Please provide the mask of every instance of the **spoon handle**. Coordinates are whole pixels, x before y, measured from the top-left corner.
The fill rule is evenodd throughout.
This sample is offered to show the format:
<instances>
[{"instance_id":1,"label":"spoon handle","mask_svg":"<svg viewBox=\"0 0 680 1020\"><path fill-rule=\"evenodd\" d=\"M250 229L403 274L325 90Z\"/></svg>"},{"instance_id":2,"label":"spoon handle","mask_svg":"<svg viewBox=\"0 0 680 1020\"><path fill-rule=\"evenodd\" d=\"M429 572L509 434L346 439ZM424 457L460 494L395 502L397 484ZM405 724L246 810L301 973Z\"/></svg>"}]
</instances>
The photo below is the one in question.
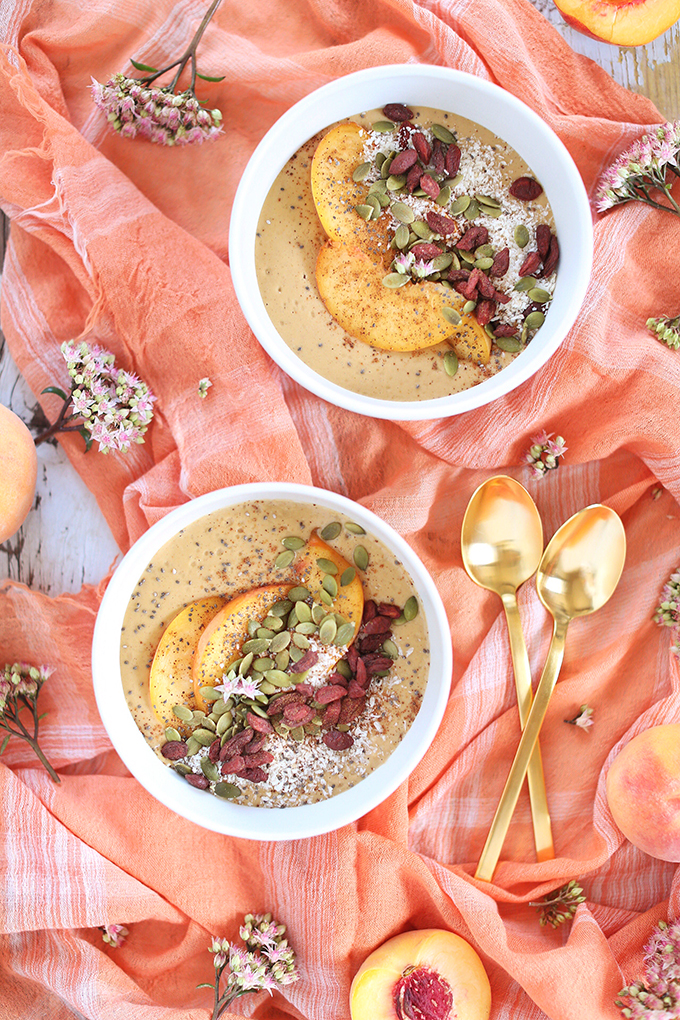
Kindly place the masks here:
<instances>
[{"instance_id":1,"label":"spoon handle","mask_svg":"<svg viewBox=\"0 0 680 1020\"><path fill-rule=\"evenodd\" d=\"M475 877L483 881L491 881L494 873L535 745L558 677L562 662L568 621L556 619L548 655L527 721L476 870Z\"/></svg>"},{"instance_id":2,"label":"spoon handle","mask_svg":"<svg viewBox=\"0 0 680 1020\"><path fill-rule=\"evenodd\" d=\"M532 704L533 696L532 692L530 666L522 630L515 592L504 593L502 597L507 620L521 728L525 728ZM527 770L527 776L537 860L542 861L554 858L554 849L540 747L537 740L530 758Z\"/></svg>"}]
</instances>

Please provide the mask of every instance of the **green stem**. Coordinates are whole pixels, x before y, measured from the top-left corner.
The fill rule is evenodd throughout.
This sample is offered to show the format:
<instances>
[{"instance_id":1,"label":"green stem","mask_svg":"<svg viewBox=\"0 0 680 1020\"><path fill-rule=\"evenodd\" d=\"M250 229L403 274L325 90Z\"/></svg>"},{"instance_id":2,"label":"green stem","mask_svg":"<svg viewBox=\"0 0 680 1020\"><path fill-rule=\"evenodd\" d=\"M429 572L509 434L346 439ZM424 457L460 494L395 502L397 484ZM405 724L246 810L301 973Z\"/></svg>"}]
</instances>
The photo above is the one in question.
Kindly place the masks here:
<instances>
[{"instance_id":1,"label":"green stem","mask_svg":"<svg viewBox=\"0 0 680 1020\"><path fill-rule=\"evenodd\" d=\"M184 53L175 61L149 76L139 79L141 83L150 84L168 71L177 66L178 70L169 86L164 87L164 91L173 93L188 62L191 61L192 69L191 85L187 91L193 92L196 78L196 51L199 43L209 23L222 0L214 0L204 16L195 34Z\"/></svg>"},{"instance_id":2,"label":"green stem","mask_svg":"<svg viewBox=\"0 0 680 1020\"><path fill-rule=\"evenodd\" d=\"M34 439L34 444L37 446L59 432L68 431L77 431L80 426L74 427L67 424L80 417L78 414L73 414L67 417L66 412L70 404L73 393L76 387L75 383L73 383L70 393L65 399L56 421L46 430Z\"/></svg>"},{"instance_id":3,"label":"green stem","mask_svg":"<svg viewBox=\"0 0 680 1020\"><path fill-rule=\"evenodd\" d=\"M31 736L19 718L16 712L10 715L10 721L14 722L20 729L15 729L7 724L7 712L5 709L2 727L10 733L26 741L31 747L36 755L44 766L55 783L60 784L60 778L44 754L37 741L38 721L34 711L33 711L35 726L34 732L35 736Z\"/></svg>"}]
</instances>

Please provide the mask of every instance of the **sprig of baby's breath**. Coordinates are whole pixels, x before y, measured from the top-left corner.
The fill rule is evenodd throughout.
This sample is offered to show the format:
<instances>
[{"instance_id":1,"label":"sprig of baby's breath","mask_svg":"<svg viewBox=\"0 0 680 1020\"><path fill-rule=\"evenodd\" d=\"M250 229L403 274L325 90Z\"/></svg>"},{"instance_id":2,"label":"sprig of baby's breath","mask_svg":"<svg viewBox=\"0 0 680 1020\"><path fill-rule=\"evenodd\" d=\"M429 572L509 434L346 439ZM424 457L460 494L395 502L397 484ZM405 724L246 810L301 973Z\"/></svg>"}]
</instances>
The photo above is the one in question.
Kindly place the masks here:
<instances>
[{"instance_id":1,"label":"sprig of baby's breath","mask_svg":"<svg viewBox=\"0 0 680 1020\"><path fill-rule=\"evenodd\" d=\"M45 756L38 743L39 723L45 715L38 715L37 700L43 684L53 672L53 668L46 666L36 667L26 663L7 663L0 677L0 731L4 730L6 734L0 746L0 754L3 753L10 739L14 735L28 743L55 783L60 783L60 778Z\"/></svg>"},{"instance_id":2,"label":"sprig of baby's breath","mask_svg":"<svg viewBox=\"0 0 680 1020\"><path fill-rule=\"evenodd\" d=\"M568 449L562 436L557 436L553 439L553 434L544 431L531 439L532 444L525 456L525 461L531 466L533 474L536 478L541 478L549 471L558 468L560 460Z\"/></svg>"},{"instance_id":3,"label":"sprig of baby's breath","mask_svg":"<svg viewBox=\"0 0 680 1020\"><path fill-rule=\"evenodd\" d=\"M570 882L555 890L539 901L531 902L530 906L537 908L539 915L539 922L541 926L549 925L555 928L573 917L579 904L586 900L583 890L574 879Z\"/></svg>"},{"instance_id":4,"label":"sprig of baby's breath","mask_svg":"<svg viewBox=\"0 0 680 1020\"><path fill-rule=\"evenodd\" d=\"M680 120L658 126L632 143L601 176L596 192L596 207L599 212L603 212L617 205L632 201L641 201L655 208L668 211L680 216L680 207L671 194L671 189L680 173L678 159L680 152Z\"/></svg>"}]
</instances>

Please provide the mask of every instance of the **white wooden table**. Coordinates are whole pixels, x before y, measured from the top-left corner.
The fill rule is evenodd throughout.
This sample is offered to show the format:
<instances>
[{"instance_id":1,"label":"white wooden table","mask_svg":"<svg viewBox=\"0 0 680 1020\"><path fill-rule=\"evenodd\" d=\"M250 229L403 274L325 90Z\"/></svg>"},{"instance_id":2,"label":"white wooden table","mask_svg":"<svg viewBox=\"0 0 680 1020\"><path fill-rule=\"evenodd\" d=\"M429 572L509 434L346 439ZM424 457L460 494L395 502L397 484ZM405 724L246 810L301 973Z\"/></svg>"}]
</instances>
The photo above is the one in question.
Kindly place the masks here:
<instances>
[{"instance_id":1,"label":"white wooden table","mask_svg":"<svg viewBox=\"0 0 680 1020\"><path fill-rule=\"evenodd\" d=\"M0 576L15 579L49 595L78 591L83 584L96 584L103 578L120 553L94 498L74 470L58 445L44 443L38 448L39 470L35 505L19 533L0 547ZM652 99L667 120L680 119L680 22L658 39L644 47L620 48L597 42L566 26L551 0L531 0L534 4L562 34L576 52L590 57L623 85ZM36 400L21 377L0 335L0 401L29 423L36 411ZM3 254L5 232L0 238Z\"/></svg>"}]
</instances>

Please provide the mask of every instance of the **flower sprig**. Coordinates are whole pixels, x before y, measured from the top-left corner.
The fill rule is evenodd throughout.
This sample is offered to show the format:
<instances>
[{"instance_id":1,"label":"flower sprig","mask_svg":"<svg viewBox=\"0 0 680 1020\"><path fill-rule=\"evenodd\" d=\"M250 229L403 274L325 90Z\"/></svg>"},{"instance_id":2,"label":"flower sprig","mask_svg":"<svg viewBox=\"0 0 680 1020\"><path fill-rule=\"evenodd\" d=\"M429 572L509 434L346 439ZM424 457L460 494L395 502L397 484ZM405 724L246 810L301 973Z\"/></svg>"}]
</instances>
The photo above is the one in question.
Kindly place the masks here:
<instances>
[{"instance_id":1,"label":"flower sprig","mask_svg":"<svg viewBox=\"0 0 680 1020\"><path fill-rule=\"evenodd\" d=\"M76 431L82 435L88 451L93 442L97 442L100 451L105 454L112 450L125 451L133 444L143 443L145 434L153 417L153 405L156 399L149 387L135 375L116 366L114 355L100 347L72 341L62 344L61 349L72 381L69 394L58 386L49 386L41 392L58 395L64 402L56 421L35 439L36 446L57 433Z\"/></svg>"},{"instance_id":2,"label":"flower sprig","mask_svg":"<svg viewBox=\"0 0 680 1020\"><path fill-rule=\"evenodd\" d=\"M188 47L178 59L162 68L158 69L131 59L132 65L138 70L148 72L144 78L131 78L121 72L116 73L104 85L92 78L93 101L106 114L109 128L126 138L142 137L154 143L170 146L198 143L215 138L222 133L222 114L219 109L205 110L195 94L196 77L211 82L221 82L224 76L209 76L198 72L196 58L197 47L221 0L213 0ZM191 68L190 85L177 95L175 90L188 63ZM176 68L171 84L164 86L152 85L159 77Z\"/></svg>"},{"instance_id":3,"label":"flower sprig","mask_svg":"<svg viewBox=\"0 0 680 1020\"><path fill-rule=\"evenodd\" d=\"M673 653L680 657L680 569L678 569L670 577L662 589L660 601L653 618L657 624L671 628L672 646Z\"/></svg>"},{"instance_id":4,"label":"flower sprig","mask_svg":"<svg viewBox=\"0 0 680 1020\"><path fill-rule=\"evenodd\" d=\"M38 743L39 723L45 715L38 715L37 704L38 697L43 684L53 672L53 667L44 666L36 667L26 663L7 663L4 668L4 673L0 675L0 730L5 730L6 734L0 746L0 755L4 752L11 736L16 736L27 742L44 766L55 783L60 783L60 778L44 754ZM26 724L27 717L33 721Z\"/></svg>"},{"instance_id":5,"label":"flower sprig","mask_svg":"<svg viewBox=\"0 0 680 1020\"><path fill-rule=\"evenodd\" d=\"M586 900L583 890L575 880L571 880L570 882L555 890L539 901L531 902L530 906L537 908L539 915L539 922L542 927L546 925L556 928L566 921L572 918L576 911L578 905Z\"/></svg>"},{"instance_id":6,"label":"flower sprig","mask_svg":"<svg viewBox=\"0 0 680 1020\"><path fill-rule=\"evenodd\" d=\"M667 316L651 317L647 319L646 326L663 343L671 349L676 349L680 348L680 315L673 318Z\"/></svg>"},{"instance_id":7,"label":"flower sprig","mask_svg":"<svg viewBox=\"0 0 680 1020\"><path fill-rule=\"evenodd\" d=\"M645 977L622 989L615 1004L627 1020L672 1020L680 1016L680 917L669 924L661 920L656 926L645 948Z\"/></svg>"},{"instance_id":8,"label":"flower sprig","mask_svg":"<svg viewBox=\"0 0 680 1020\"><path fill-rule=\"evenodd\" d=\"M562 436L557 436L552 440L553 433L543 432L531 439L532 444L525 456L525 461L531 466L534 477L541 478L550 470L558 468L560 459L568 449Z\"/></svg>"},{"instance_id":9,"label":"flower sprig","mask_svg":"<svg viewBox=\"0 0 680 1020\"><path fill-rule=\"evenodd\" d=\"M102 940L113 948L119 948L124 944L125 940L129 934L129 930L125 926L118 924L110 924L101 927L102 935Z\"/></svg>"},{"instance_id":10,"label":"flower sprig","mask_svg":"<svg viewBox=\"0 0 680 1020\"><path fill-rule=\"evenodd\" d=\"M585 704L580 706L579 712L573 718L564 720L565 722L582 729L587 730L593 725L593 721L592 717L594 713L594 709Z\"/></svg>"},{"instance_id":11,"label":"flower sprig","mask_svg":"<svg viewBox=\"0 0 680 1020\"><path fill-rule=\"evenodd\" d=\"M274 989L294 983L299 977L295 961L295 953L285 937L286 926L275 921L270 913L246 915L239 931L242 946L214 936L209 950L213 955L215 974L215 984L203 983L197 987L214 988L214 1002L212 1020L217 1020L235 999L247 993L267 990L271 994ZM222 977L228 969L223 992L219 990Z\"/></svg>"},{"instance_id":12,"label":"flower sprig","mask_svg":"<svg viewBox=\"0 0 680 1020\"><path fill-rule=\"evenodd\" d=\"M671 194L671 189L676 177L680 176L678 157L680 150L680 121L664 123L631 144L601 176L596 191L596 208L598 212L603 212L615 206L634 200L643 202L655 208L665 210L680 216L680 207ZM657 201L662 196L666 201Z\"/></svg>"}]
</instances>

